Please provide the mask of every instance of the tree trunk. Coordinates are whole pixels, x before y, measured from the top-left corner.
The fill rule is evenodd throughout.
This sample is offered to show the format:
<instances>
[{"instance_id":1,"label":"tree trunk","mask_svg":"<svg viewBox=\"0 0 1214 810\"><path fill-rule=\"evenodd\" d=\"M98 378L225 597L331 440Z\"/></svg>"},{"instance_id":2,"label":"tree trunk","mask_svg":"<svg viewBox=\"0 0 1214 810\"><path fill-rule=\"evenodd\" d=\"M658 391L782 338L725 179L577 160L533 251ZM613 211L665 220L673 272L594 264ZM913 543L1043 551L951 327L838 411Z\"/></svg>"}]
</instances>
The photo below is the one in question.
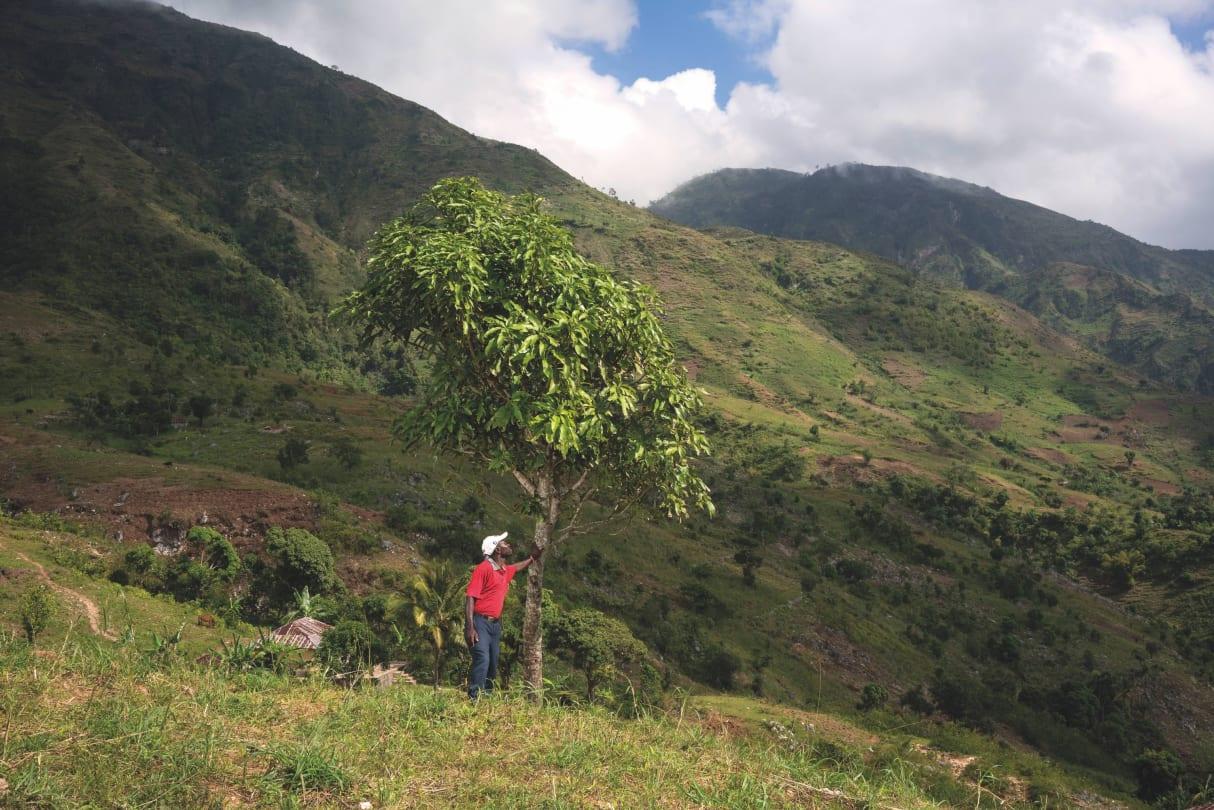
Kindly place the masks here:
<instances>
[{"instance_id":1,"label":"tree trunk","mask_svg":"<svg viewBox=\"0 0 1214 810\"><path fill-rule=\"evenodd\" d=\"M436 692L440 684L443 665L444 652L441 649L436 651L436 656L435 663L433 688Z\"/></svg>"},{"instance_id":2,"label":"tree trunk","mask_svg":"<svg viewBox=\"0 0 1214 810\"><path fill-rule=\"evenodd\" d=\"M528 576L522 637L522 649L523 679L532 698L537 701L542 697L543 683L543 659L541 618L544 560L540 558L532 563L527 572ZM551 480L545 477L537 479L535 496L541 507L541 515L537 517L533 541L535 549L547 549L559 512L559 500L553 489Z\"/></svg>"}]
</instances>

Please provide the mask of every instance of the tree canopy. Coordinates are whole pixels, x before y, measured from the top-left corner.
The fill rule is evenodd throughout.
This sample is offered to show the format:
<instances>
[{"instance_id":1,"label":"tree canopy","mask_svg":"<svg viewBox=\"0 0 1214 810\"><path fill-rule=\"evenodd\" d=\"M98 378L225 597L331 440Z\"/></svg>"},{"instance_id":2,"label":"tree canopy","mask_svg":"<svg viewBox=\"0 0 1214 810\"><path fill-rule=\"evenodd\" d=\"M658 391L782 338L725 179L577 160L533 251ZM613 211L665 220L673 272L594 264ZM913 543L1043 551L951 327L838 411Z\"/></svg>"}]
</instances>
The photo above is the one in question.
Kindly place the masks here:
<instances>
[{"instance_id":1,"label":"tree canopy","mask_svg":"<svg viewBox=\"0 0 1214 810\"><path fill-rule=\"evenodd\" d=\"M395 434L408 445L421 442L476 458L492 469L515 477L537 513L534 543L541 548L579 529L580 506L590 497L618 512L638 502L677 518L696 507L713 510L708 490L691 463L709 450L706 438L694 421L704 405L676 358L659 319L660 305L653 291L577 254L571 234L543 210L535 195L508 196L486 189L473 177L439 181L412 211L384 225L371 241L366 282L338 310L361 326L365 345L382 338L404 344L429 367L414 403L396 423ZM524 636L525 679L535 688L541 682L539 608L543 566L537 563L529 571Z\"/></svg>"},{"instance_id":2,"label":"tree canopy","mask_svg":"<svg viewBox=\"0 0 1214 810\"><path fill-rule=\"evenodd\" d=\"M397 422L397 436L409 443L424 441L448 449L473 453L501 472L523 474L534 487L530 475L550 473L555 485L571 486L590 468L600 475L596 483L632 497L642 488L670 515L685 515L689 505L709 508L708 490L689 464L692 457L707 452L706 438L692 420L703 404L678 363L658 317L661 307L652 291L578 255L569 232L541 210L540 199L529 194L510 198L484 188L474 178L440 181L412 212L385 225L372 240L366 285L347 299L341 310L362 324L367 341L383 335L409 344L429 361L431 372L420 391L419 401Z\"/></svg>"}]
</instances>

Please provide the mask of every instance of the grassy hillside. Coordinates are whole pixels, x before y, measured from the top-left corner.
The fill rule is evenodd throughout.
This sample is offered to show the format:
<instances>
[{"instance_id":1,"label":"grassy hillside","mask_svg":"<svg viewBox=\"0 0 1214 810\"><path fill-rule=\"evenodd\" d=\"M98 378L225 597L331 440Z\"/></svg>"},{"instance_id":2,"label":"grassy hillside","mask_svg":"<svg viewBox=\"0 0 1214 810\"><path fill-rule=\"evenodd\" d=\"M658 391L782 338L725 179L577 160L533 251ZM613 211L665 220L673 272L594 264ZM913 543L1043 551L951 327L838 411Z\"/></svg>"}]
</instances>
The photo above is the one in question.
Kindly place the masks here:
<instances>
[{"instance_id":1,"label":"grassy hillside","mask_svg":"<svg viewBox=\"0 0 1214 810\"><path fill-rule=\"evenodd\" d=\"M1214 367L1210 362L1214 336L1214 280L1211 251L1171 251L1147 245L1095 223L1078 221L1037 206L1005 197L990 189L905 168L850 165L825 168L807 176L778 170L723 170L692 180L650 206L650 210L692 227L733 226L784 238L820 240L870 252L951 283L993 292L1017 303L1068 335L1168 386L1210 393L1214 390Z\"/></svg>"},{"instance_id":2,"label":"grassy hillside","mask_svg":"<svg viewBox=\"0 0 1214 810\"><path fill-rule=\"evenodd\" d=\"M3 21L6 99L6 184L6 267L0 298L0 495L22 520L72 521L92 536L86 549L65 559L75 571L173 596L183 615L204 611L246 633L281 619L292 591L263 542L271 527L307 527L332 551L342 584L321 595L336 617L368 624L382 653L428 661L418 639L395 640L402 592L423 562L444 559L467 566L475 538L494 528L527 534L512 484L458 461L392 446L389 428L416 381L399 347L381 346L365 357L322 313L359 278L357 246L377 222L402 210L435 177L475 172L499 189L539 189L586 254L658 289L683 362L707 396L715 455L703 468L721 512L680 526L640 516L554 551L547 573L558 607L593 607L627 621L664 689L753 696L803 710L850 714L871 685L873 728L973 728L1017 750L1042 750L1113 796L1137 790L1135 763L1143 752L1167 749L1181 758L1194 784L1214 766L1214 612L1211 399L1162 387L1053 326L1089 311L1113 322L1096 282L1075 274L1043 319L997 295L945 286L884 260L824 243L792 242L737 231L693 232L578 185L535 153L464 134L424 110L248 34L194 22L167 10L89 4L38 4ZM242 562L240 575L215 583L184 536L195 525L220 530ZM553 694L577 701L585 679L567 660L554 666ZM619 676L603 689L598 704L621 712L632 681ZM64 54L47 73L30 42ZM191 259L200 244L221 258Z\"/></svg>"},{"instance_id":3,"label":"grassy hillside","mask_svg":"<svg viewBox=\"0 0 1214 810\"><path fill-rule=\"evenodd\" d=\"M952 725L879 732L889 717L869 717L857 722L750 699L676 695L630 719L595 708L533 705L510 693L471 704L454 690L402 685L384 689L336 687L321 677L242 669L221 655L220 631L200 626L194 613L176 603L86 576L61 563L93 542L90 538L0 521L0 562L8 582L37 579L40 566L57 588L57 617L34 648L16 636L7 588L0 602L0 668L7 686L0 712L6 732L0 752L0 800L12 805L149 804L180 806L350 806L369 800L373 807L528 806L898 807L1096 805L1092 785L1031 755L1006 751ZM86 603L102 605L105 622L90 633L84 620ZM220 651L211 664L193 663L201 651ZM180 636L177 642L161 645L147 628L160 628L160 637ZM120 626L112 641L103 635Z\"/></svg>"}]
</instances>

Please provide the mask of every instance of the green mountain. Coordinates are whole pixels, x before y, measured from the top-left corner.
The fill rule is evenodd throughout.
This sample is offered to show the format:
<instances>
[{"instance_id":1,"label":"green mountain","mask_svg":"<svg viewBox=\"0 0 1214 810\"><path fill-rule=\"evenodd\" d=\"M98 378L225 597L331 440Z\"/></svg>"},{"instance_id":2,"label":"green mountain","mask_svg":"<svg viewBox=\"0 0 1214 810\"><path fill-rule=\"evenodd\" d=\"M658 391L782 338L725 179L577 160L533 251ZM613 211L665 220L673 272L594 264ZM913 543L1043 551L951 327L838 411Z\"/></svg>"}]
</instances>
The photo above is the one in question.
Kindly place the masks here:
<instances>
[{"instance_id":1,"label":"green mountain","mask_svg":"<svg viewBox=\"0 0 1214 810\"><path fill-rule=\"evenodd\" d=\"M950 283L994 292L1018 303L1062 331L1160 381L1184 389L1214 392L1214 251L1173 251L1145 244L1097 223L1080 221L982 187L905 168L847 164L804 174L772 169L752 170L726 169L691 180L650 206L651 211L692 227L732 226L791 239L821 240L878 255Z\"/></svg>"},{"instance_id":2,"label":"green mountain","mask_svg":"<svg viewBox=\"0 0 1214 810\"><path fill-rule=\"evenodd\" d=\"M365 237L443 175L476 174L495 189L540 192L588 256L655 287L666 303L665 323L690 374L705 391L714 452L703 468L720 513L676 524L642 515L554 550L546 574L559 607L592 607L623 620L649 651L599 690L605 705L622 712L632 687L730 693L849 716L875 733L906 725L937 746L972 746L974 730L1059 760L1078 782L1127 802L1143 787L1134 765L1148 751L1177 757L1191 789L1214 764L1214 552L1212 399L1149 381L1143 347L1178 294L1115 270L1057 261L1030 301L965 288L837 244L781 239L733 229L698 232L592 191L531 150L479 138L357 79L322 67L268 40L142 3L22 3L0 21L0 380L0 504L25 528L0 537L55 562L100 594L109 582L175 596L232 629L273 624L289 606L289 584L264 540L271 527L308 528L325 542L344 585L322 596L336 616L368 624L383 656L422 656L417 639L396 640L403 591L424 560L469 561L469 541L495 526L526 533L513 484L458 460L392 446L390 429L419 375L402 346L378 345L366 354L325 312L360 279ZM216 582L186 538L197 525L218 529L242 561L238 577ZM1059 801L1041 772L1009 753L1008 802ZM572 654L552 651L554 692L576 702L585 680ZM1181 335L1150 350L1164 374L1187 362ZM0 627L19 628L10 603L0 598ZM85 539L64 550L43 527ZM885 769L884 748L863 763Z\"/></svg>"}]
</instances>

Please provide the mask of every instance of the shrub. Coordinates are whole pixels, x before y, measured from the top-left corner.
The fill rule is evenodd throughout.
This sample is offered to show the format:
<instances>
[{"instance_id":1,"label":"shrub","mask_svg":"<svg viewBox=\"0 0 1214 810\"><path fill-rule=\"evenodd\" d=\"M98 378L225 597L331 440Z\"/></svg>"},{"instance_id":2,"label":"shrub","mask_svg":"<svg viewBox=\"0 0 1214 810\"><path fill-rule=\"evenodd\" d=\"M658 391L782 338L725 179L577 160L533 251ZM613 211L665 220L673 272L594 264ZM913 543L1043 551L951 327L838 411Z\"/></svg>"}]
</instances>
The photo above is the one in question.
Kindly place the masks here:
<instances>
[{"instance_id":1,"label":"shrub","mask_svg":"<svg viewBox=\"0 0 1214 810\"><path fill-rule=\"evenodd\" d=\"M374 640L370 627L363 622L347 619L339 622L332 628L326 632L317 651L317 659L337 672L349 672L369 662Z\"/></svg>"},{"instance_id":2,"label":"shrub","mask_svg":"<svg viewBox=\"0 0 1214 810\"><path fill-rule=\"evenodd\" d=\"M1138 796L1148 802L1177 790L1181 785L1184 773L1184 766L1174 754L1165 750L1144 750L1134 762L1136 776L1139 782Z\"/></svg>"},{"instance_id":3,"label":"shrub","mask_svg":"<svg viewBox=\"0 0 1214 810\"><path fill-rule=\"evenodd\" d=\"M680 586L679 591L689 608L694 612L713 619L720 619L728 617L731 613L729 606L709 589L698 582L689 582Z\"/></svg>"},{"instance_id":4,"label":"shrub","mask_svg":"<svg viewBox=\"0 0 1214 810\"><path fill-rule=\"evenodd\" d=\"M836 561L834 565L835 570L839 577L848 582L853 583L864 582L873 575L873 567L866 562L858 559L843 558Z\"/></svg>"},{"instance_id":5,"label":"shrub","mask_svg":"<svg viewBox=\"0 0 1214 810\"><path fill-rule=\"evenodd\" d=\"M330 445L329 452L345 470L352 470L361 465L363 458L361 449L353 441L346 437L341 437Z\"/></svg>"},{"instance_id":6,"label":"shrub","mask_svg":"<svg viewBox=\"0 0 1214 810\"><path fill-rule=\"evenodd\" d=\"M307 443L301 439L293 437L286 440L285 444L278 450L277 459L282 470L289 470L309 462Z\"/></svg>"},{"instance_id":7,"label":"shrub","mask_svg":"<svg viewBox=\"0 0 1214 810\"><path fill-rule=\"evenodd\" d=\"M315 592L323 592L335 588L338 584L332 552L327 545L313 534L302 528L287 528L273 527L266 535L268 552L275 560L280 578L295 591L306 587Z\"/></svg>"},{"instance_id":8,"label":"shrub","mask_svg":"<svg viewBox=\"0 0 1214 810\"><path fill-rule=\"evenodd\" d=\"M931 714L935 709L935 705L928 696L922 683L907 690L900 699L900 705L904 706L919 714Z\"/></svg>"},{"instance_id":9,"label":"shrub","mask_svg":"<svg viewBox=\"0 0 1214 810\"><path fill-rule=\"evenodd\" d=\"M199 564L209 570L206 579L224 582L231 582L242 568L239 556L230 541L214 529L203 526L195 526L187 533L187 540Z\"/></svg>"},{"instance_id":10,"label":"shrub","mask_svg":"<svg viewBox=\"0 0 1214 810\"><path fill-rule=\"evenodd\" d=\"M885 688L877 684L869 682L863 688L860 701L857 704L857 708L863 711L870 711L882 707L888 699L888 693Z\"/></svg>"},{"instance_id":11,"label":"shrub","mask_svg":"<svg viewBox=\"0 0 1214 810\"><path fill-rule=\"evenodd\" d=\"M700 679L710 686L725 690L732 689L737 672L741 669L742 663L738 657L722 647L713 645L705 649L703 657L699 663L698 672Z\"/></svg>"},{"instance_id":12,"label":"shrub","mask_svg":"<svg viewBox=\"0 0 1214 810\"><path fill-rule=\"evenodd\" d=\"M124 557L124 567L131 572L142 575L151 574L155 569L159 561L153 549L146 545L140 545L127 551Z\"/></svg>"},{"instance_id":13,"label":"shrub","mask_svg":"<svg viewBox=\"0 0 1214 810\"><path fill-rule=\"evenodd\" d=\"M48 585L40 583L26 590L19 601L18 612L23 630L30 645L34 644L38 635L46 629L56 612L56 601Z\"/></svg>"}]
</instances>

